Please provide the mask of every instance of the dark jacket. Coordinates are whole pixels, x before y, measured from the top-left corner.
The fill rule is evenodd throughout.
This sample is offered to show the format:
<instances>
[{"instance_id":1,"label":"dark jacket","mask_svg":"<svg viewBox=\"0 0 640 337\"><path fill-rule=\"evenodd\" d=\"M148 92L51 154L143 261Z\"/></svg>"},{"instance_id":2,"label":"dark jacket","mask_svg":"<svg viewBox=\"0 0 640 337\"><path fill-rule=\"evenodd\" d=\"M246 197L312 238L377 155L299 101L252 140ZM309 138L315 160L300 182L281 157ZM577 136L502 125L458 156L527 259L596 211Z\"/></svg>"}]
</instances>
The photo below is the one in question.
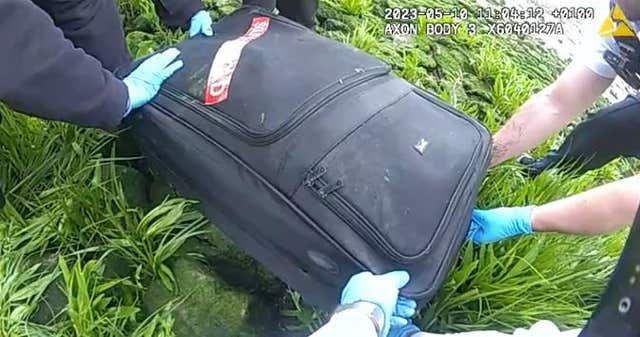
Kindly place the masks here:
<instances>
[{"instance_id":1,"label":"dark jacket","mask_svg":"<svg viewBox=\"0 0 640 337\"><path fill-rule=\"evenodd\" d=\"M64 121L83 126L110 129L118 125L126 108L128 94L124 83L111 74L114 69L129 62L123 31L114 0L73 0L63 1L41 0L0 0L0 97L0 101L21 112L46 119ZM199 0L158 0L158 12L168 25L188 27L191 16L203 7Z\"/></svg>"},{"instance_id":2,"label":"dark jacket","mask_svg":"<svg viewBox=\"0 0 640 337\"><path fill-rule=\"evenodd\" d=\"M25 0L1 0L0 5L0 43L4 46L0 50L0 100L16 110L47 119L66 121L83 126L109 128L118 125L126 108L128 94L124 84L113 76L96 58L88 55L81 49L75 48L71 41L65 38L61 30L55 27L52 18L32 2Z\"/></svg>"},{"instance_id":3,"label":"dark jacket","mask_svg":"<svg viewBox=\"0 0 640 337\"><path fill-rule=\"evenodd\" d=\"M165 25L171 28L177 28L188 29L190 25L190 20L193 15L204 8L200 0L154 0L154 2L157 14Z\"/></svg>"}]
</instances>

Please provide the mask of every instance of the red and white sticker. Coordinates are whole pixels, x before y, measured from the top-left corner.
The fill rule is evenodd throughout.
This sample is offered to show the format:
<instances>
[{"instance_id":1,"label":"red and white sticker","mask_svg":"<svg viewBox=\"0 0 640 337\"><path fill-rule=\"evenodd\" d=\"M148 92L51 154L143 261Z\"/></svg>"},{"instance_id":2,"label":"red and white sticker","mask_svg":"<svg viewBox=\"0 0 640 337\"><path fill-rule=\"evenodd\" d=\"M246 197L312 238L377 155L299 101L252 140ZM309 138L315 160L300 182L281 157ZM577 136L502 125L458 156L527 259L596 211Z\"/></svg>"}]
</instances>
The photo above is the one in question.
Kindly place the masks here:
<instances>
[{"instance_id":1,"label":"red and white sticker","mask_svg":"<svg viewBox=\"0 0 640 337\"><path fill-rule=\"evenodd\" d=\"M219 49L214 57L208 78L205 90L204 101L204 105L212 105L222 102L228 98L230 84L241 55L242 51L247 44L255 40L265 34L269 27L270 21L270 17L255 17L252 22L248 30L244 35L232 40L225 42Z\"/></svg>"}]
</instances>

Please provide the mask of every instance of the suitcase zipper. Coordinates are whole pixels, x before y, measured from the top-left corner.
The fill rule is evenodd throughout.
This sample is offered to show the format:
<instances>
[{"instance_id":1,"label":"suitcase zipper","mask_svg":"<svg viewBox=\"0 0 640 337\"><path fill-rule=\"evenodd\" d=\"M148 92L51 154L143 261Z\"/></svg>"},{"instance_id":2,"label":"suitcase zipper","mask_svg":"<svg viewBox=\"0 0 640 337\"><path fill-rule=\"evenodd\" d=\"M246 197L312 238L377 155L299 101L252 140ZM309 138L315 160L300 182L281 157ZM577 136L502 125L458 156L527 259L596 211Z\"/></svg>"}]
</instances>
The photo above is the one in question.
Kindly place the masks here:
<instances>
[{"instance_id":1,"label":"suitcase zipper","mask_svg":"<svg viewBox=\"0 0 640 337\"><path fill-rule=\"evenodd\" d=\"M345 185L339 180L331 185L324 177L327 172L326 166L318 165L309 171L303 180L303 185L309 189L328 208L346 224L365 239L368 243L379 247L388 257L401 264L408 264L422 258L429 253L431 243L435 241L439 236L440 231L436 231L430 243L418 254L409 256L398 252L366 217L342 194L337 191ZM451 204L456 204L460 199L465 197L465 188L475 173L471 168L475 161L471 159L452 195ZM421 91L417 91L418 94L433 103L461 118L465 119L466 117L454 109L442 103L430 95ZM477 159L486 165L491 152L479 145L474 151L473 158L479 153L485 152ZM438 225L439 227L448 221L455 209L449 207ZM328 186L333 186L339 188L332 188Z\"/></svg>"},{"instance_id":2,"label":"suitcase zipper","mask_svg":"<svg viewBox=\"0 0 640 337\"><path fill-rule=\"evenodd\" d=\"M198 128L187 122L184 118L172 111L162 106L158 108L162 114L166 116L182 126L197 134L223 152L244 168L275 195L284 202L309 225L314 230L322 236L338 251L346 256L356 265L361 269L366 269L366 267L348 251L343 247L320 226L316 225L314 221L308 217L305 213L286 196L281 193L277 188L272 185L264 178L228 149ZM160 165L164 165L161 161Z\"/></svg>"},{"instance_id":3,"label":"suitcase zipper","mask_svg":"<svg viewBox=\"0 0 640 337\"><path fill-rule=\"evenodd\" d=\"M307 173L303 183L321 202L357 233L362 236L368 242L381 248L384 253L395 261L401 264L407 264L412 262L417 259L422 258L428 251L429 245L416 255L408 256L400 253L390 244L386 240L369 220L342 194L338 190L345 186L343 180L338 180L332 184L324 178L327 172L326 166L318 166ZM464 186L466 186L473 175L473 170L467 169L461 178L458 186L454 192L454 198L451 203L455 205L461 196L460 189ZM441 221L447 221L446 217L450 216L449 214L452 210L449 208ZM481 160L486 163L489 155L486 152ZM436 240L439 231L437 231L431 241Z\"/></svg>"},{"instance_id":4,"label":"suitcase zipper","mask_svg":"<svg viewBox=\"0 0 640 337\"><path fill-rule=\"evenodd\" d=\"M328 172L324 166L319 166L309 172L304 180L304 184L327 207L359 235L363 236L366 241L379 247L383 250L385 254L397 262L403 264L407 262L407 257L400 254L386 241L370 222L366 217L361 214L339 191L345 184L340 180L330 183L322 177Z\"/></svg>"},{"instance_id":5,"label":"suitcase zipper","mask_svg":"<svg viewBox=\"0 0 640 337\"><path fill-rule=\"evenodd\" d=\"M286 136L320 108L339 96L360 85L387 74L391 71L388 66L380 66L363 70L358 68L355 73L342 78L321 90L304 103L291 114L295 117L289 119L277 129L269 133L259 132L248 127L219 109L211 106L205 108L199 101L168 84L160 88L163 94L176 102L195 112L202 117L216 124L231 133L243 139L250 144L263 146L271 144Z\"/></svg>"}]
</instances>

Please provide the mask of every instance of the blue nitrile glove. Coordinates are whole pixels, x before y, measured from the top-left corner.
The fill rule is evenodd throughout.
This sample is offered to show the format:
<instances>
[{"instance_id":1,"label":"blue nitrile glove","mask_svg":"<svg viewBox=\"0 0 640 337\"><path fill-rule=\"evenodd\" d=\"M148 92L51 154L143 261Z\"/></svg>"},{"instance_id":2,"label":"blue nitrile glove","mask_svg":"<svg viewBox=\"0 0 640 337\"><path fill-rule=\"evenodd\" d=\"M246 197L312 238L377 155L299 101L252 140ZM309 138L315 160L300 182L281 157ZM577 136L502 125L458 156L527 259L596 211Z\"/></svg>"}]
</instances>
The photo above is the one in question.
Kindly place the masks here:
<instances>
[{"instance_id":1,"label":"blue nitrile glove","mask_svg":"<svg viewBox=\"0 0 640 337\"><path fill-rule=\"evenodd\" d=\"M412 323L407 324L401 327L392 327L387 337L410 337L416 334L421 332L419 328Z\"/></svg>"},{"instance_id":2,"label":"blue nitrile glove","mask_svg":"<svg viewBox=\"0 0 640 337\"><path fill-rule=\"evenodd\" d=\"M409 324L410 320L416 313L417 303L413 300L408 299L400 296L396 304L392 318L390 323L392 328L396 326L403 326Z\"/></svg>"},{"instance_id":3,"label":"blue nitrile glove","mask_svg":"<svg viewBox=\"0 0 640 337\"><path fill-rule=\"evenodd\" d=\"M189 36L193 37L201 33L206 36L213 36L213 29L212 27L213 21L208 11L202 10L194 15L191 19L191 22L189 32Z\"/></svg>"},{"instance_id":4,"label":"blue nitrile glove","mask_svg":"<svg viewBox=\"0 0 640 337\"><path fill-rule=\"evenodd\" d=\"M353 276L343 290L341 300L341 305L347 305L362 301L372 303L378 305L383 311L385 318L385 323L382 329L382 336L387 336L391 326L391 321L398 303L399 290L409 283L410 277L406 271L395 271L382 275L376 276L369 272L364 272Z\"/></svg>"},{"instance_id":5,"label":"blue nitrile glove","mask_svg":"<svg viewBox=\"0 0 640 337\"><path fill-rule=\"evenodd\" d=\"M153 99L158 92L162 83L183 66L182 60L174 61L181 52L175 48L170 48L163 52L149 58L142 63L130 74L123 81L127 88L129 96L129 104L123 117L127 115L132 110L141 107Z\"/></svg>"},{"instance_id":6,"label":"blue nitrile glove","mask_svg":"<svg viewBox=\"0 0 640 337\"><path fill-rule=\"evenodd\" d=\"M529 234L533 233L531 222L531 216L534 206L529 206L525 207L506 207L488 210L473 210L471 226L468 235L468 239L470 239L476 244L486 244L495 242L515 236Z\"/></svg>"}]
</instances>

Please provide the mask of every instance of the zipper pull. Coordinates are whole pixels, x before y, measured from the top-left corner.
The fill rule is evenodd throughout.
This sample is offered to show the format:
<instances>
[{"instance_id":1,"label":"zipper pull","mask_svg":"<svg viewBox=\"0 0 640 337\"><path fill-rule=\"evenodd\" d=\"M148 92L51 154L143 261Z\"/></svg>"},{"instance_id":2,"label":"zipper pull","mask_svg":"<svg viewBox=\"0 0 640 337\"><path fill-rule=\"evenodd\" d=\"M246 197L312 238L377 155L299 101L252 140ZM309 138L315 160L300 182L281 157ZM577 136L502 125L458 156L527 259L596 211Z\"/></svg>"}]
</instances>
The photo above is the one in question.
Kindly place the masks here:
<instances>
[{"instance_id":1,"label":"zipper pull","mask_svg":"<svg viewBox=\"0 0 640 337\"><path fill-rule=\"evenodd\" d=\"M338 180L332 185L327 185L319 189L318 188L318 193L319 197L323 199L325 198L332 193L338 190L344 186L342 180Z\"/></svg>"},{"instance_id":2,"label":"zipper pull","mask_svg":"<svg viewBox=\"0 0 640 337\"><path fill-rule=\"evenodd\" d=\"M311 187L315 181L321 178L327 171L325 167L323 166L318 166L310 171L307 175L304 181L304 185L308 187Z\"/></svg>"}]
</instances>

